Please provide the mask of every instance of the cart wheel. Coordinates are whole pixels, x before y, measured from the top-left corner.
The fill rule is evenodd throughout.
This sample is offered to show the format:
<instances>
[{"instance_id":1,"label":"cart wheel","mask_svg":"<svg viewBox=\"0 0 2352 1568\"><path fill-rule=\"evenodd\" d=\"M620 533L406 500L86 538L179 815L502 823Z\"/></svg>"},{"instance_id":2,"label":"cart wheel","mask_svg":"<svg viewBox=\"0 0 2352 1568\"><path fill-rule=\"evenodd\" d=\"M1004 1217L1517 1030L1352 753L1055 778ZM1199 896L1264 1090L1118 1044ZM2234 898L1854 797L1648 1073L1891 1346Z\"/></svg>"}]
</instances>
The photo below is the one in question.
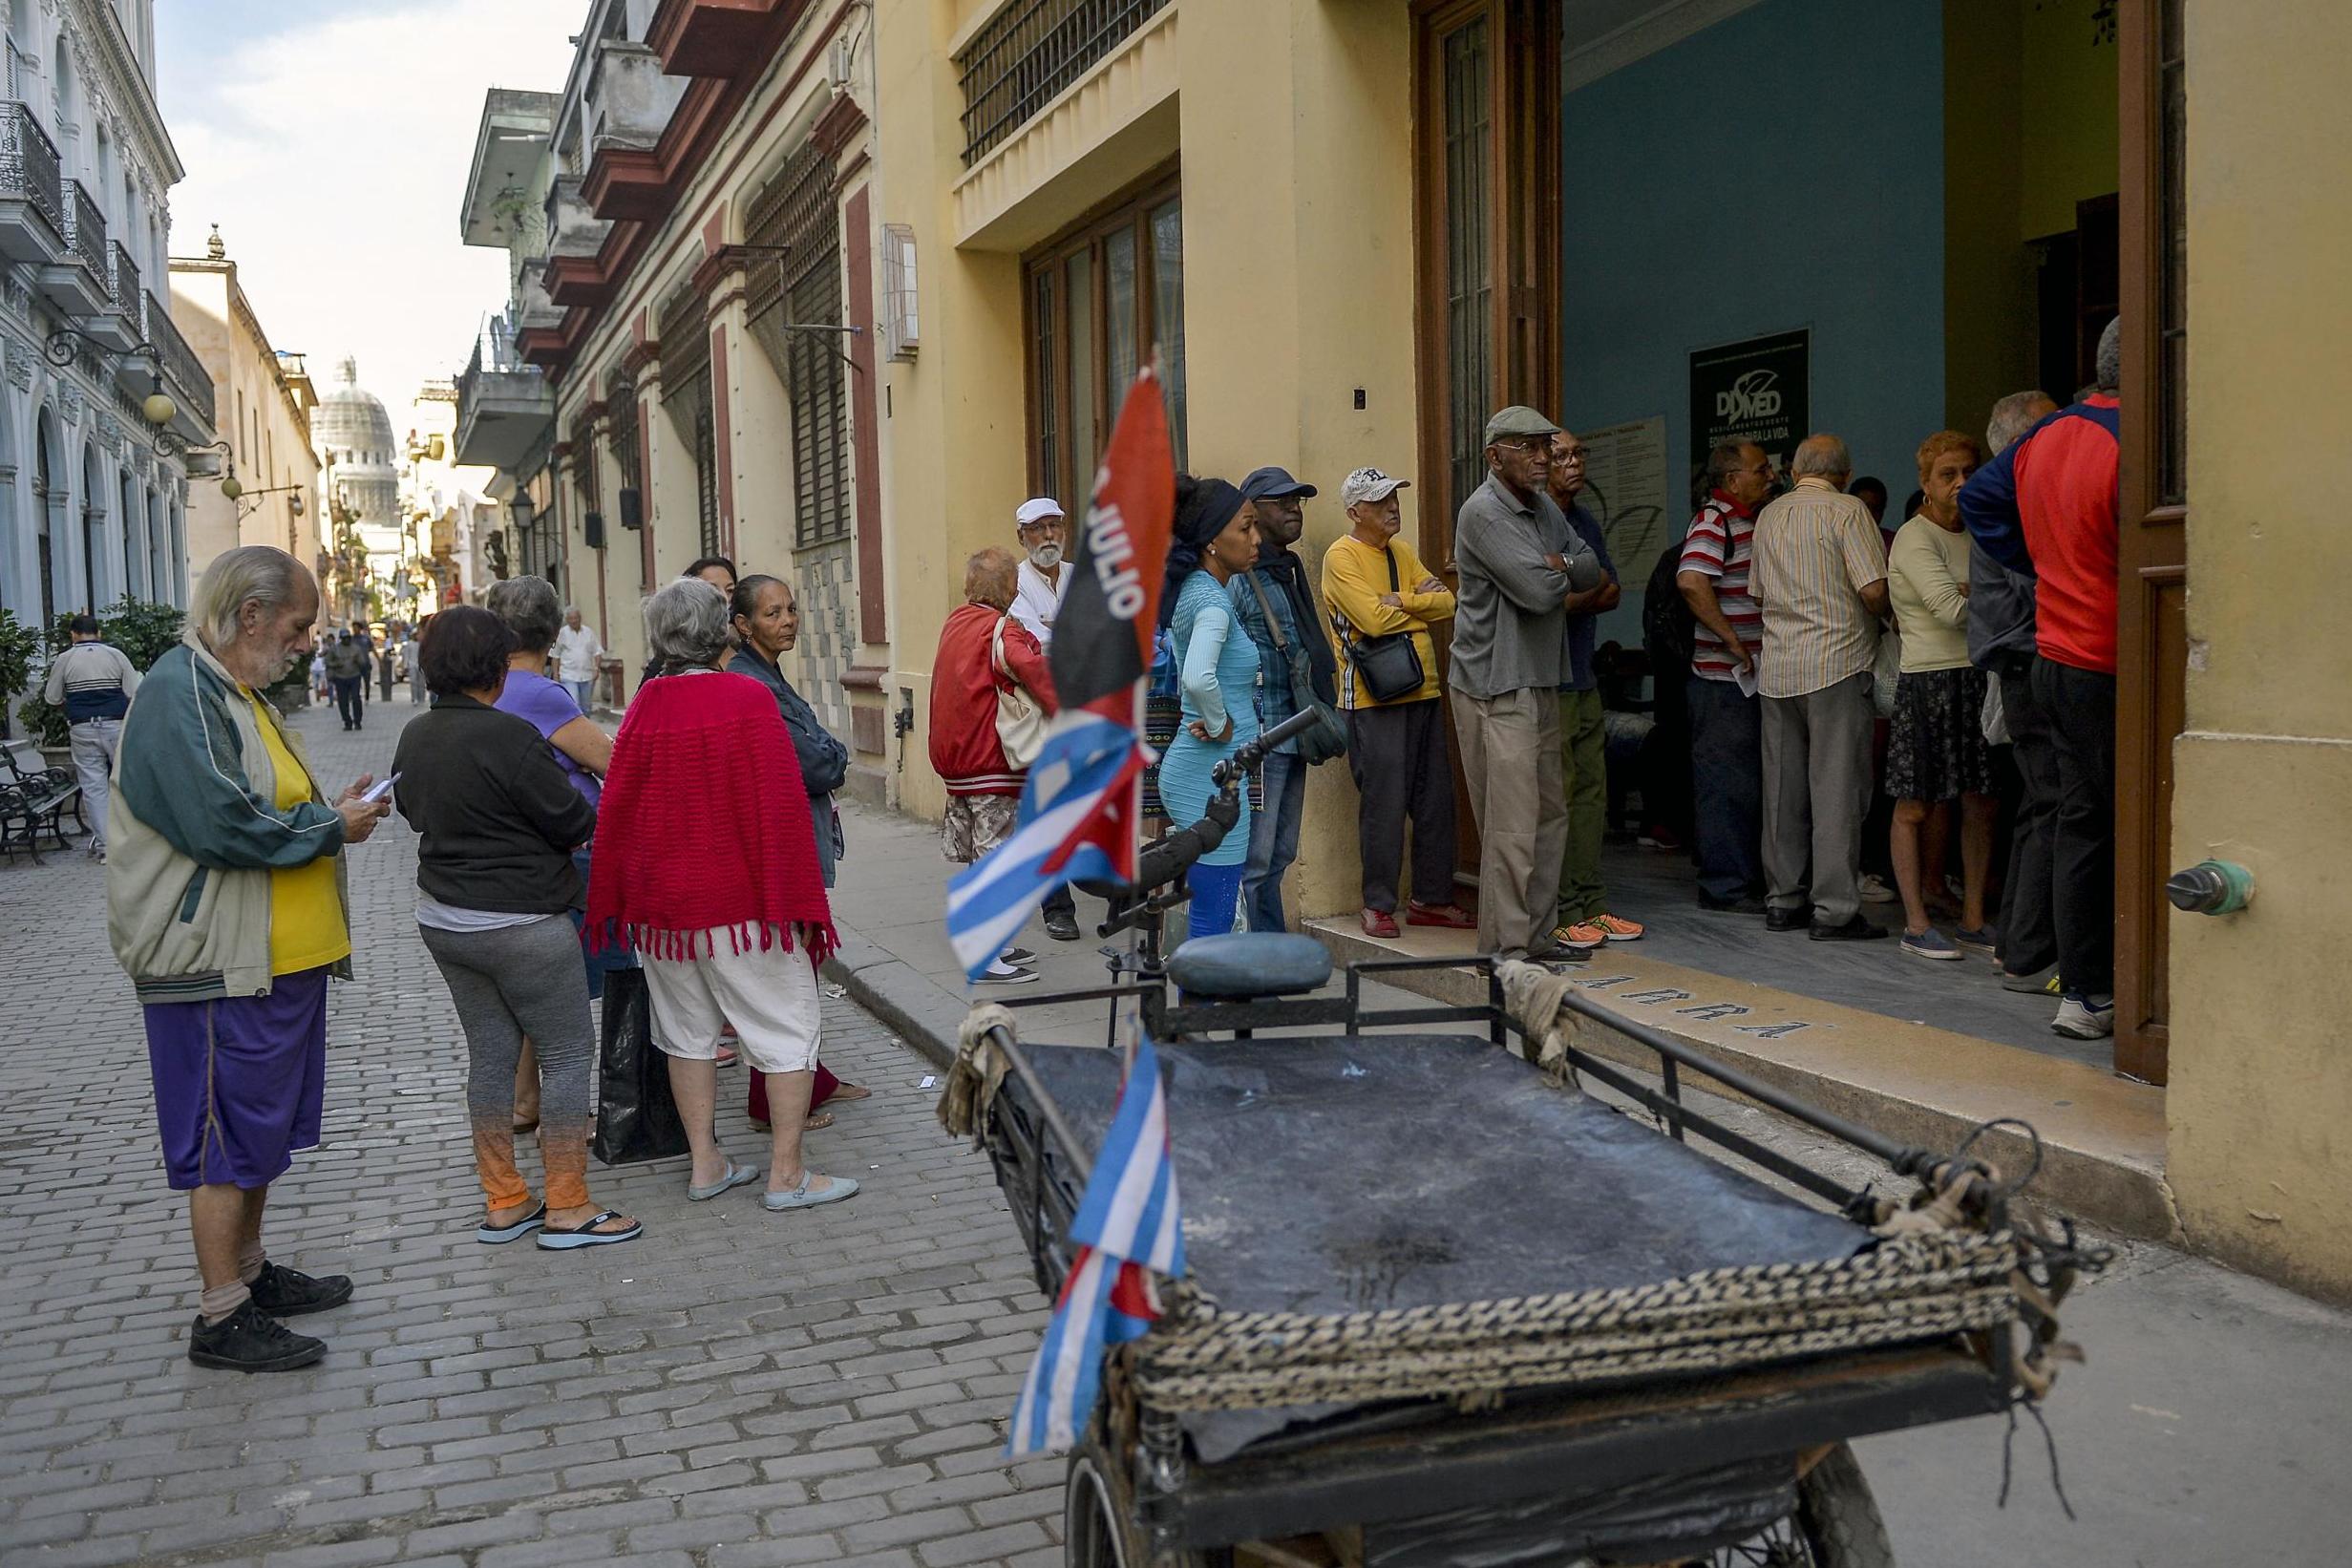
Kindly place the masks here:
<instances>
[{"instance_id":1,"label":"cart wheel","mask_svg":"<svg viewBox=\"0 0 2352 1568\"><path fill-rule=\"evenodd\" d=\"M1870 1489L1850 1445L1838 1444L1799 1479L1796 1512L1757 1536L1720 1550L1707 1560L1706 1568L1896 1568L1893 1547Z\"/></svg>"},{"instance_id":2,"label":"cart wheel","mask_svg":"<svg viewBox=\"0 0 2352 1568\"><path fill-rule=\"evenodd\" d=\"M1091 1437L1071 1455L1066 1480L1064 1533L1066 1568L1130 1568L1124 1513L1118 1501L1114 1474L1098 1447Z\"/></svg>"}]
</instances>

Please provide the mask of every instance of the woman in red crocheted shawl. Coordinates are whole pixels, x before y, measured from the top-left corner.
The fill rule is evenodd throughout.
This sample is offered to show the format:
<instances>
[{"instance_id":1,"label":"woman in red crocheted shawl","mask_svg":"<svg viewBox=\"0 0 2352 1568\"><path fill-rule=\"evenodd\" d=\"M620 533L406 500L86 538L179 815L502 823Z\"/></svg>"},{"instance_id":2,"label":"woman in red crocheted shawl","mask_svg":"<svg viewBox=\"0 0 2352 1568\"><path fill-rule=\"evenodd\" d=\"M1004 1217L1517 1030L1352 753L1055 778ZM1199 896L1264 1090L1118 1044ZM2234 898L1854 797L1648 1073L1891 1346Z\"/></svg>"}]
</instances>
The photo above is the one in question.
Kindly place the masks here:
<instances>
[{"instance_id":1,"label":"woman in red crocheted shawl","mask_svg":"<svg viewBox=\"0 0 2352 1568\"><path fill-rule=\"evenodd\" d=\"M719 1145L714 1131L715 1062L721 1032L731 1022L752 1067L767 1075L773 1112L765 1206L778 1211L837 1201L857 1192L856 1180L810 1172L800 1154L821 1027L817 968L836 942L798 764L776 704L764 686L715 667L729 653L725 599L697 579L681 579L653 594L644 608L648 646L666 675L642 686L618 732L600 807L587 911L587 939L597 946L632 938L644 964L655 1041L669 1059L670 1085L693 1152L689 1198L703 1201L759 1177L758 1168L736 1164Z\"/></svg>"}]
</instances>

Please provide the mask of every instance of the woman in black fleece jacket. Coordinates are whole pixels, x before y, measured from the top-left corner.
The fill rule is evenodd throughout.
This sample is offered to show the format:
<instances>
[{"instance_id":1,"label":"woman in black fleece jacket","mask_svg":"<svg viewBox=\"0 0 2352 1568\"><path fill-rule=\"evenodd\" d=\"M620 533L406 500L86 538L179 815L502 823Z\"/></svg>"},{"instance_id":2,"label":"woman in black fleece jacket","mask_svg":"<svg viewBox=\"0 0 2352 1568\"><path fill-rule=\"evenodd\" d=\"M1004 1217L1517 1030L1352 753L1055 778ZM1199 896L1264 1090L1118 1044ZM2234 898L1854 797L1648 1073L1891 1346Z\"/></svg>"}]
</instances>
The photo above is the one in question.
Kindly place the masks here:
<instances>
[{"instance_id":1,"label":"woman in black fleece jacket","mask_svg":"<svg viewBox=\"0 0 2352 1568\"><path fill-rule=\"evenodd\" d=\"M570 853L594 836L595 815L532 725L495 709L515 637L495 615L459 605L433 616L423 643L422 672L435 705L403 731L393 762L396 805L420 835L417 917L423 940L447 983L470 1049L468 1106L486 1210L477 1240L500 1244L538 1230L540 1248L559 1249L626 1241L643 1232L639 1223L590 1202L586 1182L591 1031L586 981L568 912L585 899ZM526 1035L537 1048L542 1089L540 1135L546 1176L545 1201L536 1204L514 1162L513 1103L517 1063Z\"/></svg>"}]
</instances>

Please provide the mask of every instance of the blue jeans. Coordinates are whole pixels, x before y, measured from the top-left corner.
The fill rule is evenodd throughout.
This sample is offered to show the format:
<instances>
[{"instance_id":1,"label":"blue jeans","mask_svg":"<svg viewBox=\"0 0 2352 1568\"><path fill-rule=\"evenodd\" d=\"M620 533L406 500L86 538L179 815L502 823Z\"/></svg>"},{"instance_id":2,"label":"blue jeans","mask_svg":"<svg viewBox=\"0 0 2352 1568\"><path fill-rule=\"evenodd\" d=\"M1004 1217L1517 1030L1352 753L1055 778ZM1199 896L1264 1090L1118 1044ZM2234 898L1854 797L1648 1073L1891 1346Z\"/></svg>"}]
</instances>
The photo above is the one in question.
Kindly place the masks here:
<instances>
[{"instance_id":1,"label":"blue jeans","mask_svg":"<svg viewBox=\"0 0 2352 1568\"><path fill-rule=\"evenodd\" d=\"M1282 877L1296 858L1303 813L1307 764L1296 753L1276 752L1265 759L1262 773L1264 809L1252 821L1248 856L1240 888L1241 904L1251 932L1286 932L1287 928L1282 895Z\"/></svg>"},{"instance_id":2,"label":"blue jeans","mask_svg":"<svg viewBox=\"0 0 2352 1568\"><path fill-rule=\"evenodd\" d=\"M592 680L573 681L567 680L561 683L571 694L583 714L592 713Z\"/></svg>"},{"instance_id":3,"label":"blue jeans","mask_svg":"<svg viewBox=\"0 0 2352 1568\"><path fill-rule=\"evenodd\" d=\"M1685 679L1691 731L1695 832L1699 889L1707 898L1727 903L1748 897L1761 887L1762 753L1760 699L1744 696L1733 682L1707 679L1692 674Z\"/></svg>"},{"instance_id":4,"label":"blue jeans","mask_svg":"<svg viewBox=\"0 0 2352 1568\"><path fill-rule=\"evenodd\" d=\"M1238 895L1245 869L1240 865L1195 865L1186 876L1192 895L1188 909L1188 938L1229 934L1233 929Z\"/></svg>"}]
</instances>

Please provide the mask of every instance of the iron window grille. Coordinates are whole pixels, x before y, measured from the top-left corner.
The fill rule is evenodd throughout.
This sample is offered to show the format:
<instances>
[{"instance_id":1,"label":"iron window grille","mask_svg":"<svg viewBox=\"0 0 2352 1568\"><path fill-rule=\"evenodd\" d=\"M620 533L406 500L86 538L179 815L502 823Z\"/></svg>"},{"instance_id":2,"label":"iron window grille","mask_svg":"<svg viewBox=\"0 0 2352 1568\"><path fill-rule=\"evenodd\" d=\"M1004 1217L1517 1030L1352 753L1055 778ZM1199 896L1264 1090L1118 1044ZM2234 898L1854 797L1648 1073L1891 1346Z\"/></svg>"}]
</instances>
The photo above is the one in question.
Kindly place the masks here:
<instances>
[{"instance_id":1,"label":"iron window grille","mask_svg":"<svg viewBox=\"0 0 2352 1568\"><path fill-rule=\"evenodd\" d=\"M819 147L804 147L755 198L748 213L747 243L760 249L761 259L751 270L748 306L752 333L777 371L791 402L796 549L807 549L847 540L853 524L845 363L837 341L826 332L792 328L840 323L843 309L841 248L833 161Z\"/></svg>"},{"instance_id":2,"label":"iron window grille","mask_svg":"<svg viewBox=\"0 0 2352 1568\"><path fill-rule=\"evenodd\" d=\"M1170 0L1016 0L979 32L957 57L965 107L961 117L966 140L962 159L968 168L1030 119L1053 98L1166 7Z\"/></svg>"}]
</instances>

